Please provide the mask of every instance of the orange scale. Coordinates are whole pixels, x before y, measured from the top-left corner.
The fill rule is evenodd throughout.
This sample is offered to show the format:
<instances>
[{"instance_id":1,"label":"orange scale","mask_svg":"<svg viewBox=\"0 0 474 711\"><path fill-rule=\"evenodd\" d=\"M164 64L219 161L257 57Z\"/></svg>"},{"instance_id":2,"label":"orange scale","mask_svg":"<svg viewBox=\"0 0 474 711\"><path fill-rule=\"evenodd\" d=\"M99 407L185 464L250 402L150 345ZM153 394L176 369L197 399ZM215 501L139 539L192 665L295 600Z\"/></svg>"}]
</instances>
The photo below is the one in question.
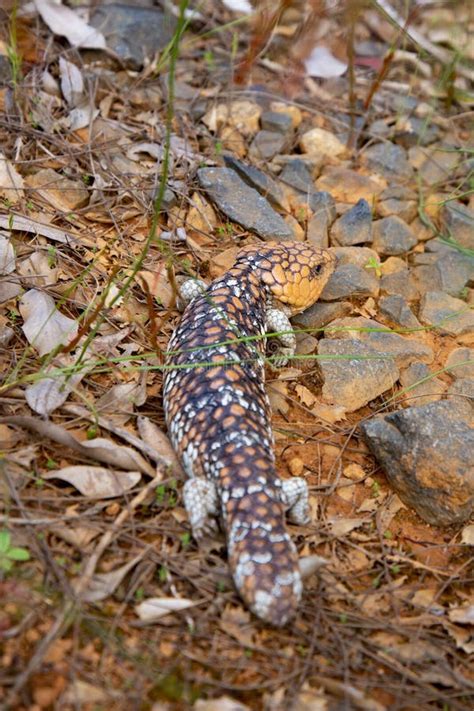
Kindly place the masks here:
<instances>
[{"instance_id":1,"label":"orange scale","mask_svg":"<svg viewBox=\"0 0 474 711\"><path fill-rule=\"evenodd\" d=\"M232 403L232 404L229 409L232 414L236 416L241 416L245 414L246 410L240 405L236 403Z\"/></svg>"},{"instance_id":2,"label":"orange scale","mask_svg":"<svg viewBox=\"0 0 474 711\"><path fill-rule=\"evenodd\" d=\"M235 417L231 416L226 416L222 421L222 426L225 428L231 428L235 423L236 422ZM234 447L230 447L230 452L232 452Z\"/></svg>"}]
</instances>

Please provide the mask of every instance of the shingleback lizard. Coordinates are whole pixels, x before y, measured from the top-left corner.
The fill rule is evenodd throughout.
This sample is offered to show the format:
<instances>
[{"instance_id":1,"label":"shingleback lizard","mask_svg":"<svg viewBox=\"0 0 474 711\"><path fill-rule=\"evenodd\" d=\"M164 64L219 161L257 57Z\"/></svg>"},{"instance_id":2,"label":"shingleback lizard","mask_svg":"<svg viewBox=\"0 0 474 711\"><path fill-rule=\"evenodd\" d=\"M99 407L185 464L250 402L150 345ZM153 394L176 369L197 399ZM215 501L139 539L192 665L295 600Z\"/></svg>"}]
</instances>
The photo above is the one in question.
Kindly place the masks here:
<instances>
[{"instance_id":1,"label":"shingleback lizard","mask_svg":"<svg viewBox=\"0 0 474 711\"><path fill-rule=\"evenodd\" d=\"M262 620L278 626L284 625L295 613L302 591L296 548L285 529L285 511L293 522L302 524L308 521L308 497L306 481L300 477L282 481L276 474L270 407L264 385L265 333L276 332L281 343L278 359L280 366L294 354L296 340L287 316L303 310L316 301L335 267L334 255L301 242L250 245L239 252L233 267L207 287L202 281L187 281L181 289L182 297L189 302L169 344L164 383L164 408L171 441L180 457L188 477L183 490L184 503L196 540L215 525L215 516L220 517L226 534L229 564L237 590L250 609Z\"/></svg>"}]
</instances>

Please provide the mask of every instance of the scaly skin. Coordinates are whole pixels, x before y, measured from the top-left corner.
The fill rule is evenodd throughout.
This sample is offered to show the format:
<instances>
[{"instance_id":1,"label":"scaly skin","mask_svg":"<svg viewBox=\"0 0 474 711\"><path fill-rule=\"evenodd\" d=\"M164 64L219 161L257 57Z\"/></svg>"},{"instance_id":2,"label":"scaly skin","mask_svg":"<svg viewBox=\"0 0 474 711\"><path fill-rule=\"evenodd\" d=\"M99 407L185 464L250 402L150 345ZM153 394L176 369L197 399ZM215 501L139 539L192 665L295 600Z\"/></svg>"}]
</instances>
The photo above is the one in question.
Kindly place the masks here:
<instances>
[{"instance_id":1,"label":"scaly skin","mask_svg":"<svg viewBox=\"0 0 474 711\"><path fill-rule=\"evenodd\" d=\"M227 539L229 563L236 588L247 605L260 619L281 627L295 614L302 590L296 549L285 529L285 510L292 521L302 524L308 520L308 498L306 482L298 477L283 482L276 474L270 408L264 385L265 332L290 329L287 315L270 307L275 299L293 314L302 311L316 301L335 267L335 259L328 251L315 249L306 243L267 243L242 249L233 267L190 301L170 342L164 384L164 406L170 437L189 478L184 487L184 501L195 537L199 539L214 523L213 515L221 518ZM294 353L294 336L291 332L282 337L281 364ZM183 287L190 297L204 287Z\"/></svg>"}]
</instances>

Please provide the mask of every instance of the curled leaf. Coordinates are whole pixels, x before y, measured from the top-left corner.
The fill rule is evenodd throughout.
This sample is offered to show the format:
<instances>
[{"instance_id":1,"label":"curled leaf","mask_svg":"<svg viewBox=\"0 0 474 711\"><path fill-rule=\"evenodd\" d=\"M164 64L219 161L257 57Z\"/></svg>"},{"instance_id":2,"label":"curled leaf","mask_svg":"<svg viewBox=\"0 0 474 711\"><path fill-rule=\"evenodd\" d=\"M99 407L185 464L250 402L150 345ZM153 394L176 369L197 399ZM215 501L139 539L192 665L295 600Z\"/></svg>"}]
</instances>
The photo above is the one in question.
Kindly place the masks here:
<instances>
[{"instance_id":1,"label":"curled leaf","mask_svg":"<svg viewBox=\"0 0 474 711\"><path fill-rule=\"evenodd\" d=\"M150 598L138 604L135 608L136 613L142 621L151 622L155 621L168 614L186 609L197 604L197 603L187 599L171 598Z\"/></svg>"},{"instance_id":2,"label":"curled leaf","mask_svg":"<svg viewBox=\"0 0 474 711\"><path fill-rule=\"evenodd\" d=\"M19 309L24 321L22 329L29 343L34 346L41 356L50 352L60 345L68 342L77 335L78 325L76 321L65 316L59 312L51 296L35 289L31 289L23 295L19 305Z\"/></svg>"},{"instance_id":3,"label":"curled leaf","mask_svg":"<svg viewBox=\"0 0 474 711\"><path fill-rule=\"evenodd\" d=\"M83 495L89 498L100 499L104 499L118 497L135 486L141 478L141 473L134 471L113 471L100 467L81 465L76 465L49 472L43 475L43 479L48 479L57 478L66 481L74 486Z\"/></svg>"}]
</instances>

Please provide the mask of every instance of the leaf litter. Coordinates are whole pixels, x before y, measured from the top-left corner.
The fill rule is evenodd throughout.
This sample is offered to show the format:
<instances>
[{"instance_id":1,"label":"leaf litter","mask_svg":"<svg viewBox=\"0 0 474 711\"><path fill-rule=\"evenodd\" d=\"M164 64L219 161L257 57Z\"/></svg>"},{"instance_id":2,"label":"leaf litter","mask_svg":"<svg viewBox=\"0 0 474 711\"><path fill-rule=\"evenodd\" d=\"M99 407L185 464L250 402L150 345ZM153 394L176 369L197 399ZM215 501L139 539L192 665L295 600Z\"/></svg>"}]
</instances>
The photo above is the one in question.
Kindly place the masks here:
<instances>
[{"instance_id":1,"label":"leaf litter","mask_svg":"<svg viewBox=\"0 0 474 711\"><path fill-rule=\"evenodd\" d=\"M226 566L222 533L199 547L192 541L180 495L183 474L166 437L160 401L162 356L176 320L174 275L215 277L230 265L239 244L253 238L238 225L232 224L197 192L192 173L200 165L220 165L222 149L245 157L263 115L252 96L232 95L220 63L235 41L224 23L234 17L219 4L206 19L216 32L202 39L198 22L190 28L191 45L183 45L178 63L176 101L193 89L192 111L177 109L172 127L168 201L157 222L157 242L143 255L153 218L153 197L165 158L167 78L157 62L138 74L70 50L57 34L74 47L105 48L104 36L76 11L62 3L35 0L45 26L25 18L19 26L30 44L47 41L45 56L24 66L27 80L16 85L16 107L4 136L0 166L1 213L0 270L18 290L0 305L0 332L9 327L13 341L0 352L7 380L2 387L2 505L0 527L30 551L30 560L17 561L0 588L4 609L0 610L1 666L11 690L17 681L28 704L109 704L114 708L208 708L329 709L339 705L380 711L394 706L461 709L471 707L473 678L465 655L472 654L472 523L445 531L425 525L392 494L354 428L356 415L321 401L317 372L304 367L289 368L269 381L279 472L286 476L301 462L310 487L313 522L308 528L290 528L300 552L305 591L300 613L292 628L277 632L257 623L235 596ZM280 108L308 130L331 131L344 146L350 118L335 79L348 61L331 31L340 29L341 17L329 17L329 30L307 59L315 76L331 71L329 82L304 79L307 92L297 106L287 102L278 83L284 69L284 52L255 66L256 78L278 96ZM374 117L395 130L408 130L394 99L408 93L406 66L415 67L414 90L427 102L438 70L432 60L412 52L394 56L390 77L366 116L370 140ZM373 65L381 66L380 43L394 40L394 27L369 12L356 26L360 53L365 41ZM458 51L453 34L436 34L421 7L417 26L405 28L437 60ZM438 107L448 142L462 134L462 119L443 111ZM467 67L461 57L459 75L451 91L465 111ZM363 100L373 73L356 69L356 89ZM42 640L69 645L61 654L40 655ZM437 185L443 200L464 183L464 177ZM381 193L379 177L363 175L360 189ZM73 589L81 602L73 615L61 616ZM347 181L336 209L344 211L354 191ZM354 302L354 312L374 316L372 302ZM346 153L328 158L333 170L345 170ZM292 25L280 24L276 34L283 42ZM10 106L10 90L0 89L3 106ZM153 101L142 90L149 83Z\"/></svg>"}]
</instances>

